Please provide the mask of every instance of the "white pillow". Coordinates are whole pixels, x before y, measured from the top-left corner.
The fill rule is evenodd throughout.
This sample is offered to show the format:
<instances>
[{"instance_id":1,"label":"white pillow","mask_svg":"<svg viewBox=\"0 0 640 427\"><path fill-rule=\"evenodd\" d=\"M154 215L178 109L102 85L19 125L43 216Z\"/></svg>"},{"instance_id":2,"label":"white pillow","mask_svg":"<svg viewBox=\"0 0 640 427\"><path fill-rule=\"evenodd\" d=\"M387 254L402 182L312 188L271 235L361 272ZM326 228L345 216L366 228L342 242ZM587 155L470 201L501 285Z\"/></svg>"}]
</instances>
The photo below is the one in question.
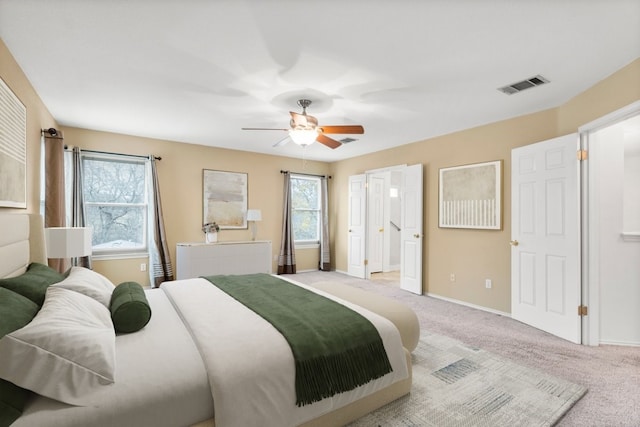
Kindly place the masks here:
<instances>
[{"instance_id":1,"label":"white pillow","mask_svg":"<svg viewBox=\"0 0 640 427\"><path fill-rule=\"evenodd\" d=\"M44 304L34 319L24 327L6 335L0 339L0 377L21 387L50 398L73 405L84 406L99 406L100 402L95 392L114 382L115 360L115 333L109 310L96 301L82 294L62 288L49 287L46 293Z\"/></svg>"},{"instance_id":2,"label":"white pillow","mask_svg":"<svg viewBox=\"0 0 640 427\"><path fill-rule=\"evenodd\" d=\"M111 296L115 287L113 283L104 276L92 270L82 267L72 267L67 278L50 286L54 287L58 287L76 291L92 298L100 302L108 309L110 305Z\"/></svg>"}]
</instances>

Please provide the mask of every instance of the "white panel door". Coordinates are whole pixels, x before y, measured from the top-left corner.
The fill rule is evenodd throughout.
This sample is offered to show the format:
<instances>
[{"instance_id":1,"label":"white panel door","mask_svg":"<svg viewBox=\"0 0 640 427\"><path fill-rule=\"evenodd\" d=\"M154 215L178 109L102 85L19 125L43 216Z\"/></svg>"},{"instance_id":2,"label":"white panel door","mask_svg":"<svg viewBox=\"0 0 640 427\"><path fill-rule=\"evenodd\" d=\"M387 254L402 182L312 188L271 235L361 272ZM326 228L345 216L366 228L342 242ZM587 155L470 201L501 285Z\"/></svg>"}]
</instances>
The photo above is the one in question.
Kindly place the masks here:
<instances>
[{"instance_id":1,"label":"white panel door","mask_svg":"<svg viewBox=\"0 0 640 427\"><path fill-rule=\"evenodd\" d=\"M422 163L406 167L403 172L403 180L401 196L401 288L417 294L422 294L422 257L423 235L423 178Z\"/></svg>"},{"instance_id":2,"label":"white panel door","mask_svg":"<svg viewBox=\"0 0 640 427\"><path fill-rule=\"evenodd\" d=\"M366 220L366 174L349 176L349 190L348 199L349 203L348 210L348 268L347 273L352 276L365 279L366 270L365 266Z\"/></svg>"},{"instance_id":3,"label":"white panel door","mask_svg":"<svg viewBox=\"0 0 640 427\"><path fill-rule=\"evenodd\" d=\"M576 156L579 145L578 134L572 134L512 150L512 226L511 291L512 295L511 312L512 318L576 343L581 343L581 319L577 311L581 301L580 272L580 237L579 162Z\"/></svg>"},{"instance_id":4,"label":"white panel door","mask_svg":"<svg viewBox=\"0 0 640 427\"><path fill-rule=\"evenodd\" d=\"M375 174L369 176L368 183L368 215L367 217L369 246L367 252L368 266L368 273L383 272L385 233L385 183L384 174Z\"/></svg>"}]
</instances>

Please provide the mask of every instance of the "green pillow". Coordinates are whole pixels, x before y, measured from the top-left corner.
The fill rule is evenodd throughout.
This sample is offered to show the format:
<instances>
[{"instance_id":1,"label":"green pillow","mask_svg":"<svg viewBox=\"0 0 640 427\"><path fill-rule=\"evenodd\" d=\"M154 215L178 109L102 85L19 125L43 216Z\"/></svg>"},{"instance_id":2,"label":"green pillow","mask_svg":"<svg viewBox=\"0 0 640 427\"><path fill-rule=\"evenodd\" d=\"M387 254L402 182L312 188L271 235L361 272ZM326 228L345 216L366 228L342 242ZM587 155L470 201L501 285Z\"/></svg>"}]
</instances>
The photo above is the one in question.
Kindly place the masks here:
<instances>
[{"instance_id":1,"label":"green pillow","mask_svg":"<svg viewBox=\"0 0 640 427\"><path fill-rule=\"evenodd\" d=\"M114 288L111 298L110 305L111 316L116 332L125 333L129 333L138 331L144 327L149 321L151 317L151 309L142 286L135 282L124 282Z\"/></svg>"},{"instance_id":2,"label":"green pillow","mask_svg":"<svg viewBox=\"0 0 640 427\"><path fill-rule=\"evenodd\" d=\"M35 316L40 308L36 303L21 295L4 288L0 288L0 338L7 334L23 327L29 323ZM8 426L16 420L22 413L30 392L17 386L10 382L0 379L0 427Z\"/></svg>"},{"instance_id":3,"label":"green pillow","mask_svg":"<svg viewBox=\"0 0 640 427\"><path fill-rule=\"evenodd\" d=\"M51 268L46 265L37 263L31 263L28 267L26 272L19 276L10 278L0 279L0 287L8 289L28 298L41 307L44 302L45 294L48 287L52 284L57 283L65 279L64 275Z\"/></svg>"}]
</instances>

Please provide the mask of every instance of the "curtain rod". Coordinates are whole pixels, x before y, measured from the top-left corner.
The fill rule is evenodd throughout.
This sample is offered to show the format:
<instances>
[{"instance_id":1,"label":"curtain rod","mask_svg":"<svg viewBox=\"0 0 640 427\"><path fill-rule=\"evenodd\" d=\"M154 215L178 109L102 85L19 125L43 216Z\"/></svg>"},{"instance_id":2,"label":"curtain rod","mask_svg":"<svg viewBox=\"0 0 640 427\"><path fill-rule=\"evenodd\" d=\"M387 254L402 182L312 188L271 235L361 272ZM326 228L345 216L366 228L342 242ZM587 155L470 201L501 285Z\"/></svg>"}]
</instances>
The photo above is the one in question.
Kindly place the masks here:
<instances>
[{"instance_id":1,"label":"curtain rod","mask_svg":"<svg viewBox=\"0 0 640 427\"><path fill-rule=\"evenodd\" d=\"M46 129L41 129L41 134L45 136L46 137L47 137L55 139L62 139L64 138L60 135L59 137L60 132L57 129L53 128L50 128ZM46 133L50 134L49 135L49 136L44 135Z\"/></svg>"},{"instance_id":2,"label":"curtain rod","mask_svg":"<svg viewBox=\"0 0 640 427\"><path fill-rule=\"evenodd\" d=\"M81 149L82 152L89 153L102 154L111 155L122 156L140 158L148 158L148 156L142 155L137 155L127 154L121 153L109 152L94 150L89 150ZM154 156L154 159L158 160L162 160L162 157L156 156ZM70 151L69 146L64 146L65 150Z\"/></svg>"},{"instance_id":3,"label":"curtain rod","mask_svg":"<svg viewBox=\"0 0 640 427\"><path fill-rule=\"evenodd\" d=\"M333 177L331 176L323 175L306 173L292 172L285 170L280 170L281 175L282 174L289 173L297 175L301 175L319 177L331 179Z\"/></svg>"}]
</instances>

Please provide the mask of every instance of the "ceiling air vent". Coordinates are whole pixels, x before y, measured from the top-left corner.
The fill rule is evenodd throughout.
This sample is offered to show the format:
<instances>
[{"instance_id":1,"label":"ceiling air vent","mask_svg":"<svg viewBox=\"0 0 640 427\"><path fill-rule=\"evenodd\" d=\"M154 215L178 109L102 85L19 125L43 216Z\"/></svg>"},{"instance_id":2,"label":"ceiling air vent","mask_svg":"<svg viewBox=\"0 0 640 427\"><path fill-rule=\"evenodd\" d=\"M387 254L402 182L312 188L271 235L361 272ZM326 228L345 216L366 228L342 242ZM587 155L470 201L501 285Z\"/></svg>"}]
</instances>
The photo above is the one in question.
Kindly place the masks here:
<instances>
[{"instance_id":1,"label":"ceiling air vent","mask_svg":"<svg viewBox=\"0 0 640 427\"><path fill-rule=\"evenodd\" d=\"M509 95L517 93L527 89L549 83L549 80L539 75L533 77L510 85L499 88L497 89L504 93Z\"/></svg>"},{"instance_id":2,"label":"ceiling air vent","mask_svg":"<svg viewBox=\"0 0 640 427\"><path fill-rule=\"evenodd\" d=\"M346 144L356 141L358 139L347 137L340 140L341 143Z\"/></svg>"}]
</instances>

